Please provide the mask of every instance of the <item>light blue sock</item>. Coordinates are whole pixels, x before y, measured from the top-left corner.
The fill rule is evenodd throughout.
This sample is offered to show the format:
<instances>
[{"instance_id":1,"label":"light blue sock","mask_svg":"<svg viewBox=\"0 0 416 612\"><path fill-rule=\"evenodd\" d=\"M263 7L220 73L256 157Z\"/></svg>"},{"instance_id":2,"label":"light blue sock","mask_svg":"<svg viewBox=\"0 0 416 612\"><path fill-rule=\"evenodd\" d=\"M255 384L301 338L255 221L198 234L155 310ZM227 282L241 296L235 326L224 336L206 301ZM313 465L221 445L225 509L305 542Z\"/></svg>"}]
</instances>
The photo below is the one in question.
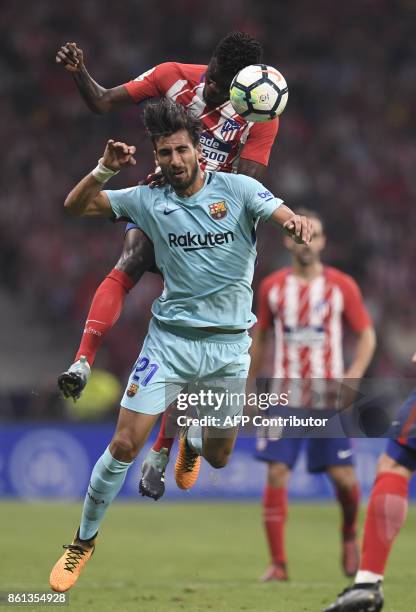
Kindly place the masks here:
<instances>
[{"instance_id":1,"label":"light blue sock","mask_svg":"<svg viewBox=\"0 0 416 612\"><path fill-rule=\"evenodd\" d=\"M191 425L187 432L187 441L190 448L195 451L198 455L202 455L202 446L203 442L202 437L202 427L199 425Z\"/></svg>"},{"instance_id":2,"label":"light blue sock","mask_svg":"<svg viewBox=\"0 0 416 612\"><path fill-rule=\"evenodd\" d=\"M99 528L101 522L108 507L120 491L126 477L128 469L132 463L119 461L114 458L111 454L108 447L94 466L84 503L80 526L80 539L90 539L95 535Z\"/></svg>"}]
</instances>

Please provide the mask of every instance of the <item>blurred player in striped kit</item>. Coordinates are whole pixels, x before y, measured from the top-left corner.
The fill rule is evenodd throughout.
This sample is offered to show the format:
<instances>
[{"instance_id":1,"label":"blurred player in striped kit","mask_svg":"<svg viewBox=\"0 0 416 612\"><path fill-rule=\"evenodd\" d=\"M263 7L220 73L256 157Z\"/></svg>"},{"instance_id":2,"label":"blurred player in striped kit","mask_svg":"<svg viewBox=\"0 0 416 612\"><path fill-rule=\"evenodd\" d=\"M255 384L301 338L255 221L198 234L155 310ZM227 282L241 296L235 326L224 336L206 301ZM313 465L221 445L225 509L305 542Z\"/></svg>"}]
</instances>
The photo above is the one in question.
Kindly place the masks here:
<instances>
[{"instance_id":1,"label":"blurred player in striped kit","mask_svg":"<svg viewBox=\"0 0 416 612\"><path fill-rule=\"evenodd\" d=\"M406 519L408 504L409 482L416 470L416 390L414 390L401 407L398 413L397 422L399 437L388 441L385 453L380 457L377 475L370 497L366 517L359 570L356 574L354 584L343 591L332 605L325 609L324 612L378 612L382 609L384 601L382 586L386 566L391 549L396 538ZM416 364L416 352L412 360Z\"/></svg>"},{"instance_id":2,"label":"blurred player in striped kit","mask_svg":"<svg viewBox=\"0 0 416 612\"><path fill-rule=\"evenodd\" d=\"M247 122L235 112L229 100L229 87L232 79L242 67L262 62L262 45L256 40L244 32L235 32L227 35L219 42L208 65L200 65L166 62L156 66L123 85L107 89L95 82L85 67L83 51L74 43L67 43L57 52L56 61L72 74L75 84L89 108L96 113L106 113L127 105L134 105L151 98L163 96L183 106L201 120L203 127L201 136L202 170L244 174L260 181L264 179L272 146L277 134L279 123L278 118L264 123ZM79 348L72 366L59 377L59 386L66 397L78 398L86 384L98 350L108 332L119 318L127 294L147 271L156 272L153 245L136 225L128 224L120 259L98 288L92 302ZM166 433L167 416L165 412L156 442L144 461L140 486L142 494L157 499L164 494L164 474L173 442L172 433ZM187 490L197 481L199 461L186 476L176 476L178 486ZM161 184L161 173L156 173L147 178L151 185Z\"/></svg>"},{"instance_id":3,"label":"blurred player in striped kit","mask_svg":"<svg viewBox=\"0 0 416 612\"><path fill-rule=\"evenodd\" d=\"M313 239L309 245L292 245L285 239L285 245L292 253L292 266L273 273L264 279L260 286L258 302L258 323L254 331L250 377L255 379L261 372L269 329L275 328L275 358L273 371L274 385L291 389L290 408L330 408L324 381L344 378L359 379L364 375L375 349L375 335L371 320L363 303L359 288L351 277L337 269L322 264L321 255L326 239L321 218L315 212L307 212L313 223ZM356 537L356 522L359 505L359 489L353 464L353 452L348 438L294 438L266 431L266 435L257 441L257 458L268 463L267 481L263 499L265 528L271 555L272 563L263 577L263 581L287 579L287 558L285 548L285 528L287 517L287 488L291 473L304 442L307 446L309 472L313 473L326 472L333 483L342 514L342 561L344 572L349 576L354 574L358 565L358 549ZM348 369L344 369L342 341L343 335L343 317L357 337L353 359ZM293 379L300 379L296 385Z\"/></svg>"}]
</instances>

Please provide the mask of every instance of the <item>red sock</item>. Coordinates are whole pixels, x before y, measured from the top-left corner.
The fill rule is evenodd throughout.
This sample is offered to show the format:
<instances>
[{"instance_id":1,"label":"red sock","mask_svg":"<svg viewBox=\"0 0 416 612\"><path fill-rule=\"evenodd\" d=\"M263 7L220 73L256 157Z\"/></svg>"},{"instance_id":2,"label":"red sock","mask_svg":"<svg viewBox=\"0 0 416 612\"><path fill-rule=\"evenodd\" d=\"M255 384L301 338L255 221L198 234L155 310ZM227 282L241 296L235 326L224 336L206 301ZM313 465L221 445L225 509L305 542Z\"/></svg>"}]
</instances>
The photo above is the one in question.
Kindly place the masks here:
<instances>
[{"instance_id":1,"label":"red sock","mask_svg":"<svg viewBox=\"0 0 416 612\"><path fill-rule=\"evenodd\" d=\"M276 488L266 484L263 496L263 516L265 529L272 560L274 564L286 564L285 543L285 527L287 516L287 488Z\"/></svg>"},{"instance_id":2,"label":"red sock","mask_svg":"<svg viewBox=\"0 0 416 612\"><path fill-rule=\"evenodd\" d=\"M373 487L369 502L364 530L363 547L360 570L370 571L376 574L384 575L385 566L394 540L405 521L408 503L408 481L406 477L390 472L383 472L377 478Z\"/></svg>"},{"instance_id":3,"label":"red sock","mask_svg":"<svg viewBox=\"0 0 416 612\"><path fill-rule=\"evenodd\" d=\"M98 350L106 334L118 320L127 294L134 285L134 281L125 273L117 269L113 269L102 282L95 293L88 315L83 334L80 346L75 357L76 362L82 355L86 356L89 366L93 364Z\"/></svg>"},{"instance_id":4,"label":"red sock","mask_svg":"<svg viewBox=\"0 0 416 612\"><path fill-rule=\"evenodd\" d=\"M166 429L168 414L168 408L163 414L158 436L152 448L156 451L159 452L162 448L166 448L170 452L172 446L175 438L173 437L166 437Z\"/></svg>"},{"instance_id":5,"label":"red sock","mask_svg":"<svg viewBox=\"0 0 416 612\"><path fill-rule=\"evenodd\" d=\"M358 511L359 509L360 491L359 487L356 483L352 488L346 489L336 488L336 496L341 506L342 516L342 534L344 540L348 540L356 536Z\"/></svg>"}]
</instances>

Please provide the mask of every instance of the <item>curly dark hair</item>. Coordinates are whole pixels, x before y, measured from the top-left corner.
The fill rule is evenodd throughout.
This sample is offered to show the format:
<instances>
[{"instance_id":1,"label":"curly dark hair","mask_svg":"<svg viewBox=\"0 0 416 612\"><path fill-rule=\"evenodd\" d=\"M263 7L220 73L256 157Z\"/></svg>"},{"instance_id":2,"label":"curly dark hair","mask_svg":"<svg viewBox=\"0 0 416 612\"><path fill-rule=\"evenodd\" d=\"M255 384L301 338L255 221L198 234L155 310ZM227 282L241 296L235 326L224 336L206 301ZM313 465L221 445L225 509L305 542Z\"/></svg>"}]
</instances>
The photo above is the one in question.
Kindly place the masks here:
<instances>
[{"instance_id":1,"label":"curly dark hair","mask_svg":"<svg viewBox=\"0 0 416 612\"><path fill-rule=\"evenodd\" d=\"M263 50L261 43L246 33L237 31L227 34L218 44L214 51L213 56L217 60L218 70L222 73L233 77L243 68L252 64L258 64L262 62Z\"/></svg>"},{"instance_id":2,"label":"curly dark hair","mask_svg":"<svg viewBox=\"0 0 416 612\"><path fill-rule=\"evenodd\" d=\"M144 108L143 119L146 131L155 146L158 138L171 135L181 130L186 130L189 134L194 147L198 145L202 129L202 125L199 119L194 116L190 113L187 113L184 107L171 101L165 97L159 100L150 102Z\"/></svg>"}]
</instances>

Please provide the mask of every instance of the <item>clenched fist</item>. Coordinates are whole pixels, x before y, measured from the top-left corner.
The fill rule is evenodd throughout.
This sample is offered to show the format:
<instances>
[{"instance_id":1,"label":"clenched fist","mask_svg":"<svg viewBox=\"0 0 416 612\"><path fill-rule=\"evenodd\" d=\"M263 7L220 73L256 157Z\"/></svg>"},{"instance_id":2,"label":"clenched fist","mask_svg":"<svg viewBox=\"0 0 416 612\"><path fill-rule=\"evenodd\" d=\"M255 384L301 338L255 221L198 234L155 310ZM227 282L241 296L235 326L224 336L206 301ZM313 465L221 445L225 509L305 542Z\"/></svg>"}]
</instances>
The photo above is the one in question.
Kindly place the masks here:
<instances>
[{"instance_id":1,"label":"clenched fist","mask_svg":"<svg viewBox=\"0 0 416 612\"><path fill-rule=\"evenodd\" d=\"M136 150L136 146L130 146L122 142L116 142L113 140L108 140L103 156L100 161L105 167L115 171L117 171L125 167L136 165L136 161L133 156Z\"/></svg>"},{"instance_id":2,"label":"clenched fist","mask_svg":"<svg viewBox=\"0 0 416 612\"><path fill-rule=\"evenodd\" d=\"M64 44L58 51L56 57L56 63L63 65L65 69L71 72L80 72L84 67L83 51L79 48L75 42L73 42Z\"/></svg>"}]
</instances>

